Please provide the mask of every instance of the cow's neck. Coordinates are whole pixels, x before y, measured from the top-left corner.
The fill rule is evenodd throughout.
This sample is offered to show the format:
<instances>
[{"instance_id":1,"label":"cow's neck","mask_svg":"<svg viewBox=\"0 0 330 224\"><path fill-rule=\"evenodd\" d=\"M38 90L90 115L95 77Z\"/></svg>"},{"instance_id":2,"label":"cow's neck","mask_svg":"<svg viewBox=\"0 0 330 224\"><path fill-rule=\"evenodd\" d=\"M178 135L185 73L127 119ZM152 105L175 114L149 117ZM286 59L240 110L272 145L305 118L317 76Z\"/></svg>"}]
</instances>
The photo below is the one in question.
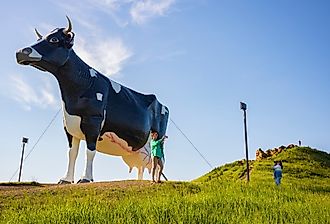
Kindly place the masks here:
<instances>
[{"instance_id":1,"label":"cow's neck","mask_svg":"<svg viewBox=\"0 0 330 224\"><path fill-rule=\"evenodd\" d=\"M71 50L69 58L66 63L57 70L54 74L57 79L59 83L60 88L62 97L62 100L66 103L72 103L66 101L74 101L78 98L89 88L90 88L93 82L93 78L90 74L90 66L89 66L77 56L73 50Z\"/></svg>"}]
</instances>

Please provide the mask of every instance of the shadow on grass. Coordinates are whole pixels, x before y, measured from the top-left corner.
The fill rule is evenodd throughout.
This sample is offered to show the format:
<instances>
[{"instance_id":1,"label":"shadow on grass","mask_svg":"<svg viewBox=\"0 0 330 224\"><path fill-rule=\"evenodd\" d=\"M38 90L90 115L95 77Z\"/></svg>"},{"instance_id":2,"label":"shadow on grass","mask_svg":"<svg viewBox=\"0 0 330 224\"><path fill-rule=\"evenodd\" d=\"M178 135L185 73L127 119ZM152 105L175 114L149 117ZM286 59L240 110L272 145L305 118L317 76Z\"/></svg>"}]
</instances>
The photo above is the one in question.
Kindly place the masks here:
<instances>
[{"instance_id":1,"label":"shadow on grass","mask_svg":"<svg viewBox=\"0 0 330 224\"><path fill-rule=\"evenodd\" d=\"M8 182L0 183L0 186L41 186L43 185L37 182L33 181L31 182Z\"/></svg>"}]
</instances>

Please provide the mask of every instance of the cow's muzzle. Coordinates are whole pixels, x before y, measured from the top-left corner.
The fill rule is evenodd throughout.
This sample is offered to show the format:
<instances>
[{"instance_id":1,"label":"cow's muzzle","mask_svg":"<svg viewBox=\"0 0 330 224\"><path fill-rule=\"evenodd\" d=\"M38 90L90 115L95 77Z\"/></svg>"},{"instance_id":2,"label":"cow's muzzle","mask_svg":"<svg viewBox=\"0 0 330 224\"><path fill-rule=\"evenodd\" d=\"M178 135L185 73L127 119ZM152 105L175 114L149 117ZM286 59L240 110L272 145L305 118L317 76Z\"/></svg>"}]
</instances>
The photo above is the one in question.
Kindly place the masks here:
<instances>
[{"instance_id":1,"label":"cow's muzzle","mask_svg":"<svg viewBox=\"0 0 330 224\"><path fill-rule=\"evenodd\" d=\"M26 47L28 48L24 48L17 51L16 54L17 63L25 65L31 64L31 63L39 61L42 59L42 55L39 54L35 49L31 47Z\"/></svg>"}]
</instances>

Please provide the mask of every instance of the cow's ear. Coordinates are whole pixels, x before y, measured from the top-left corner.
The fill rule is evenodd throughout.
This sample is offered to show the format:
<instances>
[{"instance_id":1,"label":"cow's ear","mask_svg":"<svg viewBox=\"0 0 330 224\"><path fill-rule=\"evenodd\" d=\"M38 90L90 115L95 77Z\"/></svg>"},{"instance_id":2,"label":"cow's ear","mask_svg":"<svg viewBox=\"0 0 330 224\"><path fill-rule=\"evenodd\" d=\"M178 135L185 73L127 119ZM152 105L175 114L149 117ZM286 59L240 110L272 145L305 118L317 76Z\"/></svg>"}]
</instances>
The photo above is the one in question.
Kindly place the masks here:
<instances>
[{"instance_id":1,"label":"cow's ear","mask_svg":"<svg viewBox=\"0 0 330 224\"><path fill-rule=\"evenodd\" d=\"M66 35L67 37L66 44L67 48L72 48L72 47L74 44L74 35L76 35L72 32L70 32Z\"/></svg>"}]
</instances>

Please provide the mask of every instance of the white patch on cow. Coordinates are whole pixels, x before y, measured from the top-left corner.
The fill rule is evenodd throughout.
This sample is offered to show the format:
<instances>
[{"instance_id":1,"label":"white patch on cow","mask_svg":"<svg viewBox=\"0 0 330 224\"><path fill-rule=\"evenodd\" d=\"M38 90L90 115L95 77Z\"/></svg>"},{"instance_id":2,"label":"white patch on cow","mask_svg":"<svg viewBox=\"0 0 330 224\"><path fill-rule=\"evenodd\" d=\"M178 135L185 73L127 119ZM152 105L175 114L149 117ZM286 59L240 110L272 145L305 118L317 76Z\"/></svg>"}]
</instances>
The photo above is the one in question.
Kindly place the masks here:
<instances>
[{"instance_id":1,"label":"white patch on cow","mask_svg":"<svg viewBox=\"0 0 330 224\"><path fill-rule=\"evenodd\" d=\"M89 69L91 77L97 77L97 71L92 68Z\"/></svg>"},{"instance_id":2,"label":"white patch on cow","mask_svg":"<svg viewBox=\"0 0 330 224\"><path fill-rule=\"evenodd\" d=\"M76 115L71 115L66 111L65 107L65 103L63 101L62 105L63 109L64 116L63 114L63 119L64 125L69 133L73 136L77 138L82 140L86 138L80 128L81 121L81 117Z\"/></svg>"},{"instance_id":3,"label":"white patch on cow","mask_svg":"<svg viewBox=\"0 0 330 224\"><path fill-rule=\"evenodd\" d=\"M39 51L37 51L32 47L31 46L32 52L28 55L30 58L37 59L41 59L42 57L42 55L37 52Z\"/></svg>"},{"instance_id":4,"label":"white patch on cow","mask_svg":"<svg viewBox=\"0 0 330 224\"><path fill-rule=\"evenodd\" d=\"M121 90L121 85L118 83L111 80L110 79L112 87L116 93L119 93Z\"/></svg>"},{"instance_id":5,"label":"white patch on cow","mask_svg":"<svg viewBox=\"0 0 330 224\"><path fill-rule=\"evenodd\" d=\"M161 114L165 114L169 112L168 111L167 108L163 105L162 104Z\"/></svg>"},{"instance_id":6,"label":"white patch on cow","mask_svg":"<svg viewBox=\"0 0 330 224\"><path fill-rule=\"evenodd\" d=\"M79 139L80 140L85 140L85 136L81 130L80 127L81 121L81 117L76 115L70 115L65 109L65 104L66 103L62 102L63 112L64 113L63 118L64 126L71 135ZM101 129L103 128L106 118L106 110L104 110L104 116L103 120L101 124Z\"/></svg>"},{"instance_id":7,"label":"white patch on cow","mask_svg":"<svg viewBox=\"0 0 330 224\"><path fill-rule=\"evenodd\" d=\"M103 94L101 93L96 93L96 97L98 101L102 101L103 99Z\"/></svg>"}]
</instances>

